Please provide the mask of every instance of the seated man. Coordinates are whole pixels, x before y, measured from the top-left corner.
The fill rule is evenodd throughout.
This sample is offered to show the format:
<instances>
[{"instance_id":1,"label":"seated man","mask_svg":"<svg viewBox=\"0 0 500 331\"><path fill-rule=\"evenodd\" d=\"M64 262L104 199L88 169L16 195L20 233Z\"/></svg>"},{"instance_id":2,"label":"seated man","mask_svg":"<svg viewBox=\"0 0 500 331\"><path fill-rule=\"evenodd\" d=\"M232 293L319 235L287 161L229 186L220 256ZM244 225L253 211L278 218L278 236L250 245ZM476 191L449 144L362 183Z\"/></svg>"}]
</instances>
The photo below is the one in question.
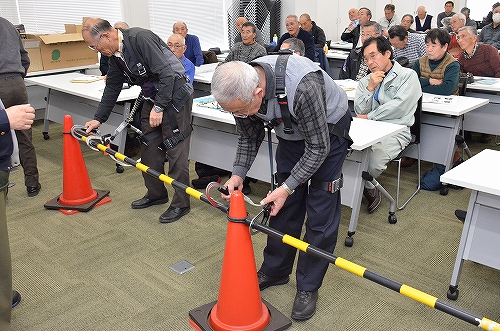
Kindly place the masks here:
<instances>
[{"instance_id":1,"label":"seated man","mask_svg":"<svg viewBox=\"0 0 500 331\"><path fill-rule=\"evenodd\" d=\"M315 61L314 40L312 35L308 32L300 28L298 17L295 15L288 15L286 19L286 28L288 32L283 34L279 40L277 45L275 48L275 52L278 52L284 40L293 37L300 39L304 42L305 48L306 49L305 56L311 60L311 61Z\"/></svg>"},{"instance_id":2,"label":"seated man","mask_svg":"<svg viewBox=\"0 0 500 331\"><path fill-rule=\"evenodd\" d=\"M349 30L349 27L342 33L341 38L342 41L352 40L353 46L352 48L361 47L360 40L360 26L367 22L371 20L372 16L371 10L365 7L363 7L359 9L358 14L358 25L351 30Z\"/></svg>"},{"instance_id":3,"label":"seated man","mask_svg":"<svg viewBox=\"0 0 500 331\"><path fill-rule=\"evenodd\" d=\"M185 41L183 36L179 34L174 34L169 37L167 41L167 45L174 54L182 61L184 66L186 70L185 76L189 78L189 82L193 85L195 71L195 67L193 63L183 55L186 49Z\"/></svg>"},{"instance_id":4,"label":"seated man","mask_svg":"<svg viewBox=\"0 0 500 331\"><path fill-rule=\"evenodd\" d=\"M425 36L426 50L427 54L414 63L413 68L416 72L420 80L420 84L423 92L441 95L445 95L458 94L458 86L460 70L460 66L456 59L447 52L448 45L450 40L450 36L445 30L436 28L429 31Z\"/></svg>"},{"instance_id":5,"label":"seated man","mask_svg":"<svg viewBox=\"0 0 500 331\"><path fill-rule=\"evenodd\" d=\"M400 25L396 25L389 29L389 39L391 44L394 48L394 56L396 59L401 57L405 57L408 59L410 67L417 60L421 57L425 55L425 36L421 34L408 33L406 29Z\"/></svg>"},{"instance_id":6,"label":"seated man","mask_svg":"<svg viewBox=\"0 0 500 331\"><path fill-rule=\"evenodd\" d=\"M415 21L416 31L419 32L426 32L432 28L436 28L436 20L435 18L434 20L432 15L428 15L426 10L424 6L419 6L417 9L417 14L415 17Z\"/></svg>"},{"instance_id":7,"label":"seated man","mask_svg":"<svg viewBox=\"0 0 500 331\"><path fill-rule=\"evenodd\" d=\"M465 25L467 26L471 26L477 29L477 22L474 20L470 18L470 9L467 7L463 7L460 12L461 13L464 15L465 15L466 19Z\"/></svg>"},{"instance_id":8,"label":"seated man","mask_svg":"<svg viewBox=\"0 0 500 331\"><path fill-rule=\"evenodd\" d=\"M446 1L444 7L445 11L438 14L437 19L437 27L439 28L443 27L443 19L447 18L451 18L455 13L454 11L453 13L454 6L454 2L452 1Z\"/></svg>"},{"instance_id":9,"label":"seated man","mask_svg":"<svg viewBox=\"0 0 500 331\"><path fill-rule=\"evenodd\" d=\"M301 39L295 38L289 38L285 40L284 40L281 46L280 50L282 50L286 49L290 50L295 54L299 55L300 56L304 56L305 52L305 48L304 44Z\"/></svg>"},{"instance_id":10,"label":"seated man","mask_svg":"<svg viewBox=\"0 0 500 331\"><path fill-rule=\"evenodd\" d=\"M452 16L450 20L450 26L452 31L450 33L450 41L447 52L455 58L458 59L462 52L462 50L457 40L457 31L464 26L466 22L466 18L464 14L460 13Z\"/></svg>"},{"instance_id":11,"label":"seated man","mask_svg":"<svg viewBox=\"0 0 500 331\"><path fill-rule=\"evenodd\" d=\"M477 31L475 27L470 26L466 26L459 29L457 37L459 44L463 51L458 60L460 64L461 71L464 73L471 73L475 76L495 77L500 79L500 56L497 49L491 45L478 43ZM480 142L484 143L488 143L491 139L490 135L481 133ZM465 137L468 139L467 131Z\"/></svg>"},{"instance_id":12,"label":"seated man","mask_svg":"<svg viewBox=\"0 0 500 331\"><path fill-rule=\"evenodd\" d=\"M496 3L498 4L492 11L493 15L492 16L493 22L487 25L482 28L479 34L479 42L482 43L490 44L500 50L500 3Z\"/></svg>"},{"instance_id":13,"label":"seated man","mask_svg":"<svg viewBox=\"0 0 500 331\"><path fill-rule=\"evenodd\" d=\"M339 75L339 79L352 79L357 81L368 74L369 70L360 47L351 50L349 56L345 61ZM368 21L362 25L361 30L361 41L363 42L372 37L377 37L382 35L382 28L377 22L373 21Z\"/></svg>"},{"instance_id":14,"label":"seated man","mask_svg":"<svg viewBox=\"0 0 500 331\"><path fill-rule=\"evenodd\" d=\"M393 60L392 48L388 40L382 36L374 38L369 38L363 45L362 51L371 73L360 80L355 96L354 109L358 117L378 121L385 121L408 126L404 131L373 145L368 167L369 172L375 179L387 168L386 164L397 156L409 143L411 139L410 127L414 122L414 114L419 99L422 94L416 73L410 69L401 67L399 63ZM368 212L371 213L377 209L381 201L381 195L371 182L365 181L364 195L368 201Z\"/></svg>"},{"instance_id":15,"label":"seated man","mask_svg":"<svg viewBox=\"0 0 500 331\"><path fill-rule=\"evenodd\" d=\"M242 25L240 34L243 41L234 44L224 62L236 61L235 60L239 61L248 62L247 63L259 57L267 55L266 50L262 44L256 42L256 35L257 27L252 23L247 21Z\"/></svg>"},{"instance_id":16,"label":"seated man","mask_svg":"<svg viewBox=\"0 0 500 331\"><path fill-rule=\"evenodd\" d=\"M350 8L348 12L349 20L350 21L344 32L350 32L359 24L358 13L358 9L354 8ZM344 41L352 43L353 41L352 39L344 40L343 38Z\"/></svg>"},{"instance_id":17,"label":"seated man","mask_svg":"<svg viewBox=\"0 0 500 331\"><path fill-rule=\"evenodd\" d=\"M234 44L242 41L241 34L241 30L244 23L249 21L244 17L239 17L236 21L236 28L238 32L235 37L234 40ZM256 34L255 41L263 45L265 45L261 31L256 27Z\"/></svg>"},{"instance_id":18,"label":"seated man","mask_svg":"<svg viewBox=\"0 0 500 331\"><path fill-rule=\"evenodd\" d=\"M460 65L461 71L465 73L471 73L475 76L495 77L500 79L500 56L497 49L491 45L487 44L478 44L477 30L471 26L466 26L459 29L457 37L459 45L464 51L460 56L458 60Z\"/></svg>"},{"instance_id":19,"label":"seated man","mask_svg":"<svg viewBox=\"0 0 500 331\"><path fill-rule=\"evenodd\" d=\"M386 4L384 8L384 17L380 18L378 22L382 27L384 36L388 37L388 32L389 28L398 24L399 24L399 20L395 14L395 6L392 4Z\"/></svg>"},{"instance_id":20,"label":"seated man","mask_svg":"<svg viewBox=\"0 0 500 331\"><path fill-rule=\"evenodd\" d=\"M406 14L402 16L401 23L400 25L404 27L409 33L415 33L417 32L413 29L412 28L413 22L414 24L414 19L412 15L410 14Z\"/></svg>"},{"instance_id":21,"label":"seated man","mask_svg":"<svg viewBox=\"0 0 500 331\"><path fill-rule=\"evenodd\" d=\"M305 13L299 17L299 21L300 27L304 30L308 32L313 35L314 41L314 47L317 48L323 49L326 43L326 37L324 31L318 26L316 24L311 18L309 14Z\"/></svg>"},{"instance_id":22,"label":"seated man","mask_svg":"<svg viewBox=\"0 0 500 331\"><path fill-rule=\"evenodd\" d=\"M194 65L198 67L204 63L203 57L200 44L199 39L196 35L188 34L188 30L187 25L183 22L176 22L173 26L173 33L182 35L184 37L186 46L186 50L184 54Z\"/></svg>"}]
</instances>

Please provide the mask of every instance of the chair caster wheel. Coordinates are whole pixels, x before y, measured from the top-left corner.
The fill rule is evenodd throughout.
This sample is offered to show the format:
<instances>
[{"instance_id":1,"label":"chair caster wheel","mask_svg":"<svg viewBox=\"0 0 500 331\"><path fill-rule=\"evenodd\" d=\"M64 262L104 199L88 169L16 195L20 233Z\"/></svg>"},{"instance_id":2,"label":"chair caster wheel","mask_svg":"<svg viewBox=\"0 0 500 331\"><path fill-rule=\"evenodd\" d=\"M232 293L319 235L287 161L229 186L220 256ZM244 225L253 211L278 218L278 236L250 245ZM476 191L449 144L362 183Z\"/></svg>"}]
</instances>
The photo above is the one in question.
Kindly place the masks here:
<instances>
[{"instance_id":1,"label":"chair caster wheel","mask_svg":"<svg viewBox=\"0 0 500 331\"><path fill-rule=\"evenodd\" d=\"M455 288L454 290L451 289L451 285L450 288L447 292L447 298L451 300L457 300L459 292L459 290Z\"/></svg>"},{"instance_id":2,"label":"chair caster wheel","mask_svg":"<svg viewBox=\"0 0 500 331\"><path fill-rule=\"evenodd\" d=\"M440 191L440 195L446 196L448 194L449 190L450 189L446 186L442 186L444 187L441 187Z\"/></svg>"},{"instance_id":3,"label":"chair caster wheel","mask_svg":"<svg viewBox=\"0 0 500 331\"><path fill-rule=\"evenodd\" d=\"M124 171L124 167L122 165L118 164L116 164L116 172L119 173L123 173Z\"/></svg>"},{"instance_id":4,"label":"chair caster wheel","mask_svg":"<svg viewBox=\"0 0 500 331\"><path fill-rule=\"evenodd\" d=\"M388 217L388 221L390 224L394 224L397 223L397 218L395 214L390 214Z\"/></svg>"},{"instance_id":5,"label":"chair caster wheel","mask_svg":"<svg viewBox=\"0 0 500 331\"><path fill-rule=\"evenodd\" d=\"M47 133L49 132L44 132L42 133L43 135L44 140L49 140L50 138L49 134Z\"/></svg>"},{"instance_id":6,"label":"chair caster wheel","mask_svg":"<svg viewBox=\"0 0 500 331\"><path fill-rule=\"evenodd\" d=\"M354 241L352 237L346 237L345 242L345 246L350 247L354 246L353 245L353 241Z\"/></svg>"}]
</instances>

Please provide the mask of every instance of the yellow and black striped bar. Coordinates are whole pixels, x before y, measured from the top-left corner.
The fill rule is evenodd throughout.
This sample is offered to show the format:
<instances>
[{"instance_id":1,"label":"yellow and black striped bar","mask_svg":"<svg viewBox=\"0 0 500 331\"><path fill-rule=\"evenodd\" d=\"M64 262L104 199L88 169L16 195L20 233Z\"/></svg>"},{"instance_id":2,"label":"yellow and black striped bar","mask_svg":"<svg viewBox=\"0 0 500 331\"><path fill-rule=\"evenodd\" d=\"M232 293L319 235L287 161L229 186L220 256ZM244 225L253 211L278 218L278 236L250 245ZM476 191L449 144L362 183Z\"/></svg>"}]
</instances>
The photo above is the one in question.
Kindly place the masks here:
<instances>
[{"instance_id":1,"label":"yellow and black striped bar","mask_svg":"<svg viewBox=\"0 0 500 331\"><path fill-rule=\"evenodd\" d=\"M251 217L243 221L250 227L255 229L284 243L300 250L306 253L323 259L349 272L369 280L387 288L395 291L409 298L453 316L478 327L484 330L493 331L500 331L500 324L487 318L478 316L456 306L440 300L438 298L404 284L397 282L371 271L366 268L313 246L301 240L275 230L259 222L252 222ZM101 151L105 152L126 163L133 166L150 175L176 188L183 190L187 194L202 201L212 205L206 195L176 180L126 156L90 139L89 144ZM229 207L217 202L216 208L227 214ZM86 137L82 135L80 140L87 142Z\"/></svg>"}]
</instances>

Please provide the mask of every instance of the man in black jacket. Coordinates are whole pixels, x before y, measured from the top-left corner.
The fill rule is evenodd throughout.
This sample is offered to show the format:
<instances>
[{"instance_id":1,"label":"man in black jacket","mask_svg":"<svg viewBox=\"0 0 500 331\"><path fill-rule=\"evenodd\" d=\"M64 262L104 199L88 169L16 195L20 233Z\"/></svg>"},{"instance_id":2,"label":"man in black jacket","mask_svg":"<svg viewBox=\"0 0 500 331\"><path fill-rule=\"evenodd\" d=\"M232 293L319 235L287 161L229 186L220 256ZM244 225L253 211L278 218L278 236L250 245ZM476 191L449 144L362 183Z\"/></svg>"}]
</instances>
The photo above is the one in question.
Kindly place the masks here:
<instances>
[{"instance_id":1,"label":"man in black jacket","mask_svg":"<svg viewBox=\"0 0 500 331\"><path fill-rule=\"evenodd\" d=\"M323 29L316 25L316 24L311 18L309 14L305 13L299 17L299 23L302 29L312 34L314 39L314 47L323 49L324 46L326 42L326 37L324 32Z\"/></svg>"},{"instance_id":2,"label":"man in black jacket","mask_svg":"<svg viewBox=\"0 0 500 331\"><path fill-rule=\"evenodd\" d=\"M348 57L345 61L339 75L339 79L350 79L358 81L360 79L370 73L362 52L361 51L361 47L357 47L359 48L352 49ZM370 38L371 37L377 37L381 35L383 30L381 26L377 22L373 21L368 21L362 25L361 30L361 43Z\"/></svg>"},{"instance_id":3,"label":"man in black jacket","mask_svg":"<svg viewBox=\"0 0 500 331\"><path fill-rule=\"evenodd\" d=\"M141 126L143 134L143 143L141 147L141 156L142 162L158 172L164 173L165 152L169 162L169 175L185 185L189 185L189 140L192 100L192 87L187 81L183 64L160 38L150 30L135 28L125 30L113 28L108 21L95 18L86 20L82 29L82 37L90 48L110 57L105 90L93 120L85 124L89 133L107 120L121 91L123 83L127 80L129 84L140 85L145 99L141 114ZM168 194L163 182L143 172L144 182L148 192L142 198L131 203L134 210L168 202ZM167 223L176 221L190 211L189 196L182 190L176 190L170 206L160 217L160 222Z\"/></svg>"},{"instance_id":4,"label":"man in black jacket","mask_svg":"<svg viewBox=\"0 0 500 331\"><path fill-rule=\"evenodd\" d=\"M353 44L353 50L357 47L361 47L363 45L359 44L358 44L361 32L360 27L365 23L371 20L372 16L371 10L365 7L363 7L359 9L358 14L359 23L358 24L354 29L350 30L349 31L349 27L345 29L341 36L341 40L345 41L352 40Z\"/></svg>"}]
</instances>

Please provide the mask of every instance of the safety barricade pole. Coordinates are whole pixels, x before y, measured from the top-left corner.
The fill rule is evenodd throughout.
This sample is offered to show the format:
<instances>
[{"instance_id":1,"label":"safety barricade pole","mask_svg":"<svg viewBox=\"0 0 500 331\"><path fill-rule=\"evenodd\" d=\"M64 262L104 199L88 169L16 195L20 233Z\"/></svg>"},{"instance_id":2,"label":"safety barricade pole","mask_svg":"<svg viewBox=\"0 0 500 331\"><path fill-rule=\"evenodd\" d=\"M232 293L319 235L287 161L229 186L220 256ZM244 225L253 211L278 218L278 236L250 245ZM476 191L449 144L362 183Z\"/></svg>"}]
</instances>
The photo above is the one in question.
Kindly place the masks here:
<instances>
[{"instance_id":1,"label":"safety barricade pole","mask_svg":"<svg viewBox=\"0 0 500 331\"><path fill-rule=\"evenodd\" d=\"M255 222L250 218L247 217L243 222L248 226L293 247L313 256L320 258L329 262L344 270L369 280L382 286L397 292L411 299L455 317L480 328L483 330L494 331L500 331L500 323L487 318L478 316L459 307L441 300L424 292L404 284L395 281L371 271L362 266L332 254L309 244L301 240L278 231L259 222ZM182 190L189 195L213 206L227 214L229 209L227 206L215 201L204 194L176 180L124 155L109 148L93 140L87 141L87 137L81 134L77 134L77 138L87 143L91 148L95 148L139 169L144 172L178 189Z\"/></svg>"}]
</instances>

